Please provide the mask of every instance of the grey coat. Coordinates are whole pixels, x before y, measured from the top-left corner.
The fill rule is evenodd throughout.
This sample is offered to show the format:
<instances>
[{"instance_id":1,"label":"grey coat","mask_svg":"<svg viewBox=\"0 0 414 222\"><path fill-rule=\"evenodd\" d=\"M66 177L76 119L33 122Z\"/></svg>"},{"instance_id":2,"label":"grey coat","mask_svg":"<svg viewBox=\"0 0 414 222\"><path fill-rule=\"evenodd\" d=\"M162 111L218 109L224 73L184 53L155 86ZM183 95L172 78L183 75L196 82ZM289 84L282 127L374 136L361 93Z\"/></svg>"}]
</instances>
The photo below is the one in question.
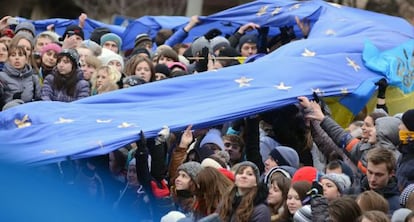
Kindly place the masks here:
<instances>
[{"instance_id":1,"label":"grey coat","mask_svg":"<svg viewBox=\"0 0 414 222\"><path fill-rule=\"evenodd\" d=\"M40 100L40 88L41 90L40 82L38 76L34 72L31 66L26 64L23 69L19 70L15 68L8 63L5 63L3 70L0 74L0 86L3 90L3 95L1 95L1 102L6 103L14 99L20 99L26 102L30 102L36 100Z\"/></svg>"}]
</instances>

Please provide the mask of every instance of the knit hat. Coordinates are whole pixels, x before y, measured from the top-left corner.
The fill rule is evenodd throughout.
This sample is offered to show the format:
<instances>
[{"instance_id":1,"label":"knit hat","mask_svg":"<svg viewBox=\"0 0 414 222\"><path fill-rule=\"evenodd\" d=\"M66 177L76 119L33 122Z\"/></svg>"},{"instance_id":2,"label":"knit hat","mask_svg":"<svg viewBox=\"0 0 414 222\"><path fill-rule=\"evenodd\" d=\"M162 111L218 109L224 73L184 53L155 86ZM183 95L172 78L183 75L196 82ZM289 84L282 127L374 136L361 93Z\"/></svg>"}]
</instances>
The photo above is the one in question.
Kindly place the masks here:
<instances>
[{"instance_id":1,"label":"knit hat","mask_svg":"<svg viewBox=\"0 0 414 222\"><path fill-rule=\"evenodd\" d=\"M243 36L242 36L239 41L238 47L237 47L239 51L240 51L240 50L245 43L256 43L257 45L258 39L256 35L248 34Z\"/></svg>"},{"instance_id":2,"label":"knit hat","mask_svg":"<svg viewBox=\"0 0 414 222\"><path fill-rule=\"evenodd\" d=\"M235 178L234 177L234 173L231 171L225 168L218 168L218 171L228 178L229 179L234 182Z\"/></svg>"},{"instance_id":3,"label":"knit hat","mask_svg":"<svg viewBox=\"0 0 414 222\"><path fill-rule=\"evenodd\" d=\"M108 65L110 61L119 61L121 63L122 71L124 68L124 59L118 54L108 49L104 48L102 48L102 52L101 55L98 57L101 61L103 66L104 65Z\"/></svg>"},{"instance_id":4,"label":"knit hat","mask_svg":"<svg viewBox=\"0 0 414 222\"><path fill-rule=\"evenodd\" d=\"M344 174L332 173L328 173L321 177L321 179L327 179L333 182L336 186L339 192L342 193L351 186L351 182L348 176Z\"/></svg>"},{"instance_id":5,"label":"knit hat","mask_svg":"<svg viewBox=\"0 0 414 222\"><path fill-rule=\"evenodd\" d=\"M404 222L406 218L412 211L412 210L405 208L401 208L395 211L394 212L391 218L391 222Z\"/></svg>"},{"instance_id":6,"label":"knit hat","mask_svg":"<svg viewBox=\"0 0 414 222\"><path fill-rule=\"evenodd\" d=\"M182 64L184 63L178 62L173 62L168 64L168 68L171 70L176 67L181 68L179 69L183 69L182 70L187 72L187 68L186 65Z\"/></svg>"},{"instance_id":7,"label":"knit hat","mask_svg":"<svg viewBox=\"0 0 414 222\"><path fill-rule=\"evenodd\" d=\"M292 178L292 184L299 181L305 181L310 183L311 185L313 182L314 181L319 181L321 176L317 169L314 167L309 166L306 166L299 168L295 173Z\"/></svg>"},{"instance_id":8,"label":"knit hat","mask_svg":"<svg viewBox=\"0 0 414 222\"><path fill-rule=\"evenodd\" d=\"M408 199L410 195L410 194L414 192L414 184L410 184L406 186L402 192L399 199L400 205L404 207L406 206Z\"/></svg>"},{"instance_id":9,"label":"knit hat","mask_svg":"<svg viewBox=\"0 0 414 222\"><path fill-rule=\"evenodd\" d=\"M184 214L178 211L170 211L169 213L165 215L161 218L160 222L176 222L181 219L187 217Z\"/></svg>"},{"instance_id":10,"label":"knit hat","mask_svg":"<svg viewBox=\"0 0 414 222\"><path fill-rule=\"evenodd\" d=\"M293 217L293 221L296 222L312 222L312 213L311 206L309 205L304 205L296 211Z\"/></svg>"},{"instance_id":11,"label":"knit hat","mask_svg":"<svg viewBox=\"0 0 414 222\"><path fill-rule=\"evenodd\" d=\"M201 162L201 166L204 167L212 167L218 169L223 167L218 162L212 158L208 158L210 157L206 158Z\"/></svg>"},{"instance_id":12,"label":"knit hat","mask_svg":"<svg viewBox=\"0 0 414 222\"><path fill-rule=\"evenodd\" d=\"M167 66L168 65L162 64L158 64L156 65L155 66L155 73L161 73L165 75L166 77L170 77L171 71Z\"/></svg>"},{"instance_id":13,"label":"knit hat","mask_svg":"<svg viewBox=\"0 0 414 222\"><path fill-rule=\"evenodd\" d=\"M111 32L110 29L109 29L105 27L97 27L99 28L95 28L92 32L90 36L90 40L94 41L96 43L99 45L100 45L100 40L103 35L107 33L110 33Z\"/></svg>"},{"instance_id":14,"label":"knit hat","mask_svg":"<svg viewBox=\"0 0 414 222\"><path fill-rule=\"evenodd\" d=\"M72 62L76 67L79 63L79 55L75 49L61 49L63 50L59 53L58 54L58 58L63 56L67 56Z\"/></svg>"},{"instance_id":15,"label":"knit hat","mask_svg":"<svg viewBox=\"0 0 414 222\"><path fill-rule=\"evenodd\" d=\"M292 148L285 146L277 146L276 148L271 151L269 155L271 156L273 160L275 160L278 164L279 165L285 165L297 168L299 168L299 157L296 151Z\"/></svg>"},{"instance_id":16,"label":"knit hat","mask_svg":"<svg viewBox=\"0 0 414 222\"><path fill-rule=\"evenodd\" d=\"M271 181L273 175L277 172L281 173L281 174L287 178L291 179L292 177L292 175L286 170L278 166L271 168L267 173L264 178L264 182L265 184L269 184Z\"/></svg>"},{"instance_id":17,"label":"knit hat","mask_svg":"<svg viewBox=\"0 0 414 222\"><path fill-rule=\"evenodd\" d=\"M142 34L138 34L135 39L134 48L138 48L136 47L141 43L145 41L148 41L152 43L152 41L149 35L144 33Z\"/></svg>"},{"instance_id":18,"label":"knit hat","mask_svg":"<svg viewBox=\"0 0 414 222\"><path fill-rule=\"evenodd\" d=\"M19 105L24 104L24 101L20 99L15 99L13 100L12 100L8 102L3 106L2 111L4 111L11 108Z\"/></svg>"},{"instance_id":19,"label":"knit hat","mask_svg":"<svg viewBox=\"0 0 414 222\"><path fill-rule=\"evenodd\" d=\"M23 22L18 24L15 29L15 34L16 34L21 31L24 30L28 31L32 34L32 38L36 36L35 28L33 24L31 22L25 21Z\"/></svg>"},{"instance_id":20,"label":"knit hat","mask_svg":"<svg viewBox=\"0 0 414 222\"><path fill-rule=\"evenodd\" d=\"M38 34L36 38L38 38L38 37L43 35L44 37L45 35L48 36L53 39L52 41L56 43L59 42L59 36L56 32L52 31L45 31L41 32L40 34Z\"/></svg>"},{"instance_id":21,"label":"knit hat","mask_svg":"<svg viewBox=\"0 0 414 222\"><path fill-rule=\"evenodd\" d=\"M50 43L42 47L41 51L41 55L42 55L48 51L51 50L55 52L57 54L59 54L60 53L62 49L58 44L54 43Z\"/></svg>"},{"instance_id":22,"label":"knit hat","mask_svg":"<svg viewBox=\"0 0 414 222\"><path fill-rule=\"evenodd\" d=\"M210 40L211 47L213 51L214 52L219 49L223 47L227 47L226 48L230 47L230 43L225 37L221 36L218 36L214 37L214 38Z\"/></svg>"},{"instance_id":23,"label":"knit hat","mask_svg":"<svg viewBox=\"0 0 414 222\"><path fill-rule=\"evenodd\" d=\"M26 32L18 32L20 33L16 33L15 37L20 36L29 41L32 46L34 46L34 39L32 35L30 33Z\"/></svg>"},{"instance_id":24,"label":"knit hat","mask_svg":"<svg viewBox=\"0 0 414 222\"><path fill-rule=\"evenodd\" d=\"M149 59L150 57L151 59L151 55L149 51L145 48L135 48L129 56L129 58L130 58L135 55L137 55L143 53L147 55Z\"/></svg>"},{"instance_id":25,"label":"knit hat","mask_svg":"<svg viewBox=\"0 0 414 222\"><path fill-rule=\"evenodd\" d=\"M119 51L120 51L122 47L122 43L123 43L121 38L117 35L113 33L108 33L103 35L102 35L100 39L100 45L103 46L105 42L110 41L112 41L116 43Z\"/></svg>"},{"instance_id":26,"label":"knit hat","mask_svg":"<svg viewBox=\"0 0 414 222\"><path fill-rule=\"evenodd\" d=\"M222 139L220 130L214 128L209 130L201 141L200 143L200 147L201 147L205 144L210 143L216 144L218 146L223 150L224 150L224 143Z\"/></svg>"},{"instance_id":27,"label":"knit hat","mask_svg":"<svg viewBox=\"0 0 414 222\"><path fill-rule=\"evenodd\" d=\"M208 48L210 52L212 51L210 42L203 36L202 36L198 38L191 44L191 51L193 56L197 56L197 54L200 54L203 48L206 47Z\"/></svg>"},{"instance_id":28,"label":"knit hat","mask_svg":"<svg viewBox=\"0 0 414 222\"><path fill-rule=\"evenodd\" d=\"M0 31L0 37L7 36L11 38L13 38L15 34L13 30L8 28L6 28Z\"/></svg>"},{"instance_id":29,"label":"knit hat","mask_svg":"<svg viewBox=\"0 0 414 222\"><path fill-rule=\"evenodd\" d=\"M178 167L177 172L181 170L188 174L193 181L195 181L198 174L201 171L202 167L200 163L194 161L190 161L182 164Z\"/></svg>"},{"instance_id":30,"label":"knit hat","mask_svg":"<svg viewBox=\"0 0 414 222\"><path fill-rule=\"evenodd\" d=\"M253 170L255 174L257 184L261 183L260 182L260 171L256 164L252 163L254 162L248 161L244 161L239 163L238 162L237 167L234 174L236 175L241 172L238 171L242 168L240 167L246 166L250 166Z\"/></svg>"},{"instance_id":31,"label":"knit hat","mask_svg":"<svg viewBox=\"0 0 414 222\"><path fill-rule=\"evenodd\" d=\"M406 127L409 131L414 131L414 109L410 109L405 112L404 113L402 116L402 121Z\"/></svg>"},{"instance_id":32,"label":"knit hat","mask_svg":"<svg viewBox=\"0 0 414 222\"><path fill-rule=\"evenodd\" d=\"M83 40L84 38L84 32L82 28L77 25L70 25L68 26L67 26L65 31L61 38L58 39L61 41L62 41L66 38L67 34L68 36L77 35L81 37Z\"/></svg>"}]
</instances>

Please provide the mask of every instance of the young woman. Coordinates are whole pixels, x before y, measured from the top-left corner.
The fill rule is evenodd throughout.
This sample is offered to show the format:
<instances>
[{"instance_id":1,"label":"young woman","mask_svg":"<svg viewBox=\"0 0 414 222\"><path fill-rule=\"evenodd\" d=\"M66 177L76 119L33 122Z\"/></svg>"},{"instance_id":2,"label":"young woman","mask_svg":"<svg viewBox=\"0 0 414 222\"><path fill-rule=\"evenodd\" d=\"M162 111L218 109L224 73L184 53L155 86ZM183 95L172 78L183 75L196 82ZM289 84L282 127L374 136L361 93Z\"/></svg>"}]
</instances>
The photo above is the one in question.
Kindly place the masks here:
<instances>
[{"instance_id":1,"label":"young woman","mask_svg":"<svg viewBox=\"0 0 414 222\"><path fill-rule=\"evenodd\" d=\"M195 219L197 220L201 218L209 215L213 213L217 210L219 203L221 199L229 190L232 186L233 182L221 173L218 169L211 167L204 167L197 176L196 181L198 185L198 189L196 191L196 195L198 206L195 213Z\"/></svg>"},{"instance_id":2,"label":"young woman","mask_svg":"<svg viewBox=\"0 0 414 222\"><path fill-rule=\"evenodd\" d=\"M44 84L41 90L41 96L42 100L48 101L52 101L71 102L89 96L90 93L89 84L86 80L83 79L83 74L78 66L79 60L79 56L75 49L64 49L58 55L56 68L53 70L52 74L47 76L44 80Z\"/></svg>"},{"instance_id":3,"label":"young woman","mask_svg":"<svg viewBox=\"0 0 414 222\"><path fill-rule=\"evenodd\" d=\"M265 203L268 193L267 187L260 182L260 172L257 166L253 163L249 161L244 161L240 163L235 171L235 183L233 187L227 195L224 195L221 204L218 210L220 218L223 221L253 222L256 221L270 221L270 211Z\"/></svg>"},{"instance_id":4,"label":"young woman","mask_svg":"<svg viewBox=\"0 0 414 222\"><path fill-rule=\"evenodd\" d=\"M293 216L297 210L303 206L302 202L306 197L306 193L311 189L311 185L309 182L303 181L300 181L293 183L290 188L287 195L287 199L284 205L284 210L280 218L275 221L282 222L288 222L293 221Z\"/></svg>"},{"instance_id":5,"label":"young woman","mask_svg":"<svg viewBox=\"0 0 414 222\"><path fill-rule=\"evenodd\" d=\"M47 75L48 75L52 73L53 68L57 65L57 55L61 52L61 48L58 44L54 43L49 43L43 47L40 53L41 57L41 60L39 70L39 76L42 83L44 79Z\"/></svg>"},{"instance_id":6,"label":"young woman","mask_svg":"<svg viewBox=\"0 0 414 222\"><path fill-rule=\"evenodd\" d=\"M92 76L91 80L92 84L91 95L101 94L102 93L112 91L118 89L118 87L117 83L120 79L122 74L117 71L114 67L110 66L101 66Z\"/></svg>"},{"instance_id":7,"label":"young woman","mask_svg":"<svg viewBox=\"0 0 414 222\"><path fill-rule=\"evenodd\" d=\"M381 195L374 191L370 190L371 191L365 191L361 193L357 196L356 201L362 212L370 211L375 210L385 212L383 213L388 214L389 210L389 204L385 198Z\"/></svg>"},{"instance_id":8,"label":"young woman","mask_svg":"<svg viewBox=\"0 0 414 222\"><path fill-rule=\"evenodd\" d=\"M3 70L0 74L0 92L4 93L0 94L0 106L3 107L7 103L15 99L19 99L25 102L29 102L40 99L40 83L38 77L34 74L31 66L27 64L27 55L25 49L21 46L16 46L12 45L8 52L8 59L4 66Z\"/></svg>"},{"instance_id":9,"label":"young woman","mask_svg":"<svg viewBox=\"0 0 414 222\"><path fill-rule=\"evenodd\" d=\"M284 210L285 210L283 206L287 199L287 195L291 184L290 185L291 180L285 176L280 174L275 174L275 175L271 177L270 184L268 184L269 190L269 194L267 198L267 202L269 207L271 211L271 221L275 221L280 217Z\"/></svg>"},{"instance_id":10,"label":"young woman","mask_svg":"<svg viewBox=\"0 0 414 222\"><path fill-rule=\"evenodd\" d=\"M135 75L139 77L145 81L146 83L155 81L155 70L154 66L150 60L146 58L137 56L135 56L128 60L127 64L125 68L125 74L128 76Z\"/></svg>"}]
</instances>

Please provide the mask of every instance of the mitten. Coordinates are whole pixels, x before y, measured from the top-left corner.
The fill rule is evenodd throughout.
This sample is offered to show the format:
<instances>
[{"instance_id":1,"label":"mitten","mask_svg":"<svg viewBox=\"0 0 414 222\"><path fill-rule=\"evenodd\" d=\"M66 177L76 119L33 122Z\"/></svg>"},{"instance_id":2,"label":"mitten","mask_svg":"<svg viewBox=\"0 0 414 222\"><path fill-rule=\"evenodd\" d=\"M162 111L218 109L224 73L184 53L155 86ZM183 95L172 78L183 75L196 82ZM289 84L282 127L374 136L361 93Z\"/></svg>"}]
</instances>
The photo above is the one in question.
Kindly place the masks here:
<instances>
[{"instance_id":1,"label":"mitten","mask_svg":"<svg viewBox=\"0 0 414 222\"><path fill-rule=\"evenodd\" d=\"M386 79L384 78L381 79L377 82L374 84L378 86L378 93L377 98L385 99L385 95L387 87L388 87L388 83Z\"/></svg>"}]
</instances>

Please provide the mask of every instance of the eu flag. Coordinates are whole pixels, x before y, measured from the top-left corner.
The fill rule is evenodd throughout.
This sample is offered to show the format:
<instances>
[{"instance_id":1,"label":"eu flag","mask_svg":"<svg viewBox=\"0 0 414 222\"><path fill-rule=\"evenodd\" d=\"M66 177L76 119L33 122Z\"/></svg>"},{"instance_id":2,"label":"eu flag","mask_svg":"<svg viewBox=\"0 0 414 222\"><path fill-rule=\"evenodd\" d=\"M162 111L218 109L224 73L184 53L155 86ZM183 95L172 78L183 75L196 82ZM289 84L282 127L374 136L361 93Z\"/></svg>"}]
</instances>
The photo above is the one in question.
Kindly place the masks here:
<instances>
[{"instance_id":1,"label":"eu flag","mask_svg":"<svg viewBox=\"0 0 414 222\"><path fill-rule=\"evenodd\" d=\"M263 0L246 4L203 18L204 23L237 21L246 22L253 21L263 26L276 27L295 24L295 17L311 20L311 31L307 39L298 40L285 45L277 50L251 63L151 83L90 97L70 103L52 102L35 102L22 105L0 113L0 159L32 165L50 163L70 158L74 159L105 154L137 139L139 131L143 130L148 137L153 137L165 124L175 131L183 130L188 124L193 124L196 129L214 125L238 118L255 114L295 102L298 96L311 96L314 91L325 97L339 97L342 104L354 113L359 112L373 94L375 87L374 83L385 75L368 69L364 64L362 53L368 40L382 51L394 48L414 37L412 26L401 18L394 17L319 1L277 1Z\"/></svg>"}]
</instances>

